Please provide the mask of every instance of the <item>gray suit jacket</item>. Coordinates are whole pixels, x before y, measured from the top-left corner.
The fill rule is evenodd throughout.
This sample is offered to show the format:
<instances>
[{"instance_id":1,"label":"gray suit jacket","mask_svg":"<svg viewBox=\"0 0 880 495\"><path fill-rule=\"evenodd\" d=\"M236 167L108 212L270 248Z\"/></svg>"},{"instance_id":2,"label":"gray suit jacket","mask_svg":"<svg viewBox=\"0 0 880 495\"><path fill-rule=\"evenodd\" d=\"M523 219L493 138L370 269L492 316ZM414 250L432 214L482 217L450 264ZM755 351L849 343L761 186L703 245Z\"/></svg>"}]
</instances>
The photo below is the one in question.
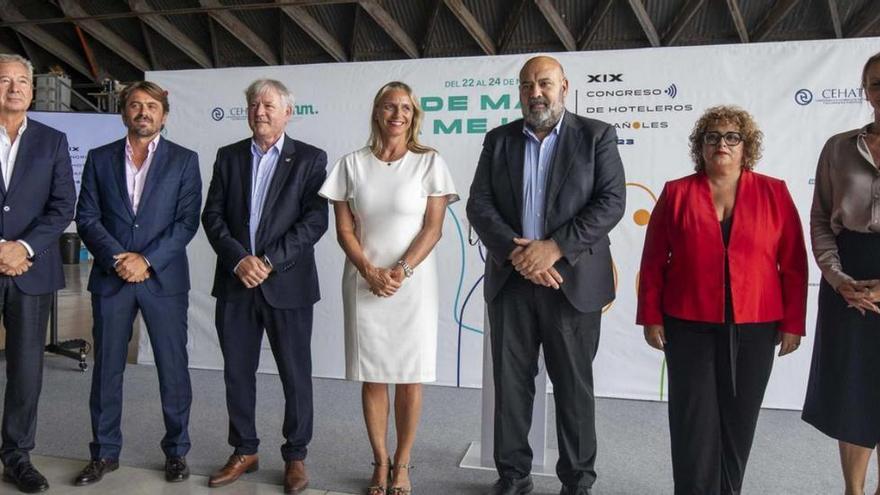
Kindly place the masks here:
<instances>
[{"instance_id":1,"label":"gray suit jacket","mask_svg":"<svg viewBox=\"0 0 880 495\"><path fill-rule=\"evenodd\" d=\"M625 184L624 171L617 147L617 136L613 127L606 123L565 112L548 180L544 219L546 236L555 240L563 252L563 257L554 265L564 280L561 290L576 309L582 312L597 311L614 299L614 281L608 234L623 216L625 208ZM489 252L485 270L485 300L491 303L514 269L507 257L514 248L513 237L522 237L523 171L525 144L522 119L494 129L487 134L471 188L467 208L468 219Z\"/></svg>"}]
</instances>

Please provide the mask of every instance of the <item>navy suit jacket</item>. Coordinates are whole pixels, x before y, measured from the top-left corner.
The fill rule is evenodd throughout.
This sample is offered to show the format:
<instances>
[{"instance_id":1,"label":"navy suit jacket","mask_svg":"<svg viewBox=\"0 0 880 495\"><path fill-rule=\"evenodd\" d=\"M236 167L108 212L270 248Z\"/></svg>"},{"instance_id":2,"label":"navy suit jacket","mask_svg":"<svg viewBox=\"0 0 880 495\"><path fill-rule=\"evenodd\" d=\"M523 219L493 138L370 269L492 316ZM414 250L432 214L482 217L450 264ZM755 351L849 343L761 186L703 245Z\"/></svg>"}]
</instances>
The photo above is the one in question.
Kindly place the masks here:
<instances>
[{"instance_id":1,"label":"navy suit jacket","mask_svg":"<svg viewBox=\"0 0 880 495\"><path fill-rule=\"evenodd\" d=\"M113 295L127 283L114 270L114 256L123 252L134 252L142 255L150 262L150 278L143 282L150 292L159 296L168 296L187 292L190 288L186 246L197 232L201 202L201 182L197 153L160 137L146 179L137 214L134 213L127 189L125 165L125 138L91 150L88 154L84 169L76 218L79 233L86 246L95 258L87 289L95 295Z\"/></svg>"},{"instance_id":2,"label":"navy suit jacket","mask_svg":"<svg viewBox=\"0 0 880 495\"><path fill-rule=\"evenodd\" d=\"M34 252L33 264L27 272L12 279L17 288L25 294L34 295L46 294L65 287L58 238L72 221L76 196L67 139L65 134L32 119L28 119L26 130L21 134L18 151L9 186L0 181L0 237L8 241L22 240L28 243Z\"/></svg>"},{"instance_id":3,"label":"navy suit jacket","mask_svg":"<svg viewBox=\"0 0 880 495\"><path fill-rule=\"evenodd\" d=\"M544 216L544 228L547 238L554 238L564 255L554 266L563 278L561 289L571 304L581 312L597 311L614 299L615 288L608 234L623 216L625 208L625 184L624 171L617 147L617 137L613 126L566 111L548 179ZM489 253L485 269L485 299L491 303L514 269L507 257L515 247L513 237L522 237L523 189L523 171L525 144L522 119L494 129L487 134L472 185L466 210L468 218Z\"/></svg>"},{"instance_id":4,"label":"navy suit jacket","mask_svg":"<svg viewBox=\"0 0 880 495\"><path fill-rule=\"evenodd\" d=\"M311 305L321 299L314 255L314 245L328 228L328 202L317 194L326 177L327 156L324 151L285 135L282 151L266 196L261 218L255 237L256 249L251 250L249 228L252 175L251 138L219 148L202 218L207 238L218 255L212 294L218 298L234 299L244 297L249 291L234 273L234 268L246 255L266 256L273 265L273 272L258 288L270 306L280 309L293 309Z\"/></svg>"}]
</instances>

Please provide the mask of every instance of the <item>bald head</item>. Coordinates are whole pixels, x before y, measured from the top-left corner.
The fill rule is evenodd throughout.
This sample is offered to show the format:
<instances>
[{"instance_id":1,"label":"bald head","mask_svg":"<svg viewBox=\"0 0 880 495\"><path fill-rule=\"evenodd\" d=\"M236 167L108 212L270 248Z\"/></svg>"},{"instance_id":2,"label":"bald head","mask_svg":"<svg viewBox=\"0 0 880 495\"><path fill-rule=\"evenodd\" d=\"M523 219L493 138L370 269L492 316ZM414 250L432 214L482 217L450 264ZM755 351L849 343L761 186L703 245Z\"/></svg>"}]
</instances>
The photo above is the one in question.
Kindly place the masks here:
<instances>
[{"instance_id":1,"label":"bald head","mask_svg":"<svg viewBox=\"0 0 880 495\"><path fill-rule=\"evenodd\" d=\"M555 58L547 56L537 56L530 59L525 63L520 72L520 101L524 118L528 126L542 139L559 121L564 111L564 101L568 91L568 83L561 65Z\"/></svg>"},{"instance_id":2,"label":"bald head","mask_svg":"<svg viewBox=\"0 0 880 495\"><path fill-rule=\"evenodd\" d=\"M536 56L526 61L520 72L520 78L522 79L523 75L528 73L537 69L542 69L548 71L558 71L559 76L564 79L565 77L563 68L558 60L550 56L543 55L539 56Z\"/></svg>"}]
</instances>

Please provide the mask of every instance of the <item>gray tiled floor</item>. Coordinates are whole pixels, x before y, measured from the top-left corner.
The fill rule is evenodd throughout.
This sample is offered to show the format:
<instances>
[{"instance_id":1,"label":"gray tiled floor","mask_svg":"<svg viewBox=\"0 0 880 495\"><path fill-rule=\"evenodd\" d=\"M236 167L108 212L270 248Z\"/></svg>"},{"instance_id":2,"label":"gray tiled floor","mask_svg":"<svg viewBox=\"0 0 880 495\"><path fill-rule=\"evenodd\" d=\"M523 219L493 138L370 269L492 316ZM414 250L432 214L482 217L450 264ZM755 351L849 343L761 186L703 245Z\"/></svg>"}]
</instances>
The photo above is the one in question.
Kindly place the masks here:
<instances>
[{"instance_id":1,"label":"gray tiled floor","mask_svg":"<svg viewBox=\"0 0 880 495\"><path fill-rule=\"evenodd\" d=\"M71 481L83 466L84 461L44 456L32 456L32 461L50 482L50 495L153 495L157 494L168 495L202 494L223 495L256 495L279 494L283 492L281 485L251 482L246 480L247 475L235 483L218 489L210 489L207 485L207 477L194 475L186 482L173 484L165 482L163 473L158 471L122 466L116 471L107 475L100 483L86 487L74 487ZM340 493L317 489L309 489L302 495L346 495ZM0 494L10 494L19 493L11 484L1 484Z\"/></svg>"}]
</instances>

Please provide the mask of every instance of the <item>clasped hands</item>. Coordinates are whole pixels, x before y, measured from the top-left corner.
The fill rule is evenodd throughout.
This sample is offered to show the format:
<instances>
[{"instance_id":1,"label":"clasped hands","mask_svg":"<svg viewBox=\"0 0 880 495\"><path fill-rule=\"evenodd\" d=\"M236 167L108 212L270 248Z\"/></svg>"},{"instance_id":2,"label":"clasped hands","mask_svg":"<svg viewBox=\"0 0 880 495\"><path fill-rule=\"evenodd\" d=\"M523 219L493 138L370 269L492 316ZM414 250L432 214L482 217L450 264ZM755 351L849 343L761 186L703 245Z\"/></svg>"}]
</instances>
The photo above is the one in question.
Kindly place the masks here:
<instances>
[{"instance_id":1,"label":"clasped hands","mask_svg":"<svg viewBox=\"0 0 880 495\"><path fill-rule=\"evenodd\" d=\"M873 279L871 280L860 280L842 283L837 290L839 294L843 297L849 306L859 311L863 316L869 311L880 314L880 309L875 303L880 302L880 280Z\"/></svg>"},{"instance_id":2,"label":"clasped hands","mask_svg":"<svg viewBox=\"0 0 880 495\"><path fill-rule=\"evenodd\" d=\"M146 260L141 254L132 252L124 252L114 256L115 262L114 268L118 276L128 283L139 283L143 282L150 277L149 269L149 265Z\"/></svg>"},{"instance_id":3,"label":"clasped hands","mask_svg":"<svg viewBox=\"0 0 880 495\"><path fill-rule=\"evenodd\" d=\"M392 268L381 268L373 266L368 266L360 273L368 283L370 292L378 297L389 297L395 294L402 284L405 274L403 269L400 265L396 265Z\"/></svg>"},{"instance_id":4,"label":"clasped hands","mask_svg":"<svg viewBox=\"0 0 880 495\"><path fill-rule=\"evenodd\" d=\"M553 265L562 257L562 252L554 239L540 240L532 240L521 238L514 238L513 242L517 245L509 255L509 259L518 273L528 280L538 285L558 289L564 281Z\"/></svg>"},{"instance_id":5,"label":"clasped hands","mask_svg":"<svg viewBox=\"0 0 880 495\"><path fill-rule=\"evenodd\" d=\"M21 275L26 272L32 265L32 261L28 259L28 254L27 250L20 242L14 241L4 241L0 243L0 274L13 277Z\"/></svg>"},{"instance_id":6,"label":"clasped hands","mask_svg":"<svg viewBox=\"0 0 880 495\"><path fill-rule=\"evenodd\" d=\"M247 288L254 288L260 285L266 280L273 270L263 259L253 255L248 255L239 262L235 269L235 273Z\"/></svg>"}]
</instances>

